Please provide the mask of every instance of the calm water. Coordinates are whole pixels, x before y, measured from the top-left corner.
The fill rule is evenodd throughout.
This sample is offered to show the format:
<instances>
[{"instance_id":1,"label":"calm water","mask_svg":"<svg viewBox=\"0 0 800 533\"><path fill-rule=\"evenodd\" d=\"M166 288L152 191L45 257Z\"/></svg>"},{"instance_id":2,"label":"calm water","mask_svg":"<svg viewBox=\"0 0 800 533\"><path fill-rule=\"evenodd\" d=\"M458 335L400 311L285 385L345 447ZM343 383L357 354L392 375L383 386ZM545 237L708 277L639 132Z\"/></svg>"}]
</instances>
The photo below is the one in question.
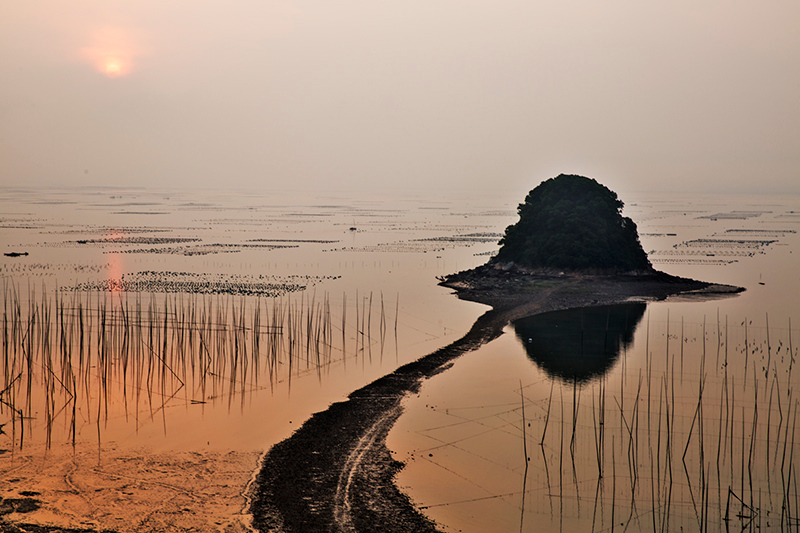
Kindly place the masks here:
<instances>
[{"instance_id":1,"label":"calm water","mask_svg":"<svg viewBox=\"0 0 800 533\"><path fill-rule=\"evenodd\" d=\"M748 291L734 298L706 301L670 301L555 313L517 321L502 338L458 360L452 369L426 383L419 396L406 401L406 412L390 434L389 445L407 465L397 479L421 508L447 531L732 530L786 530L797 526L798 508L795 481L795 432L797 356L800 275L795 252L799 252L797 198L680 198L663 196L638 200L627 212L638 222L642 241L656 267L674 274L744 286Z\"/></svg>"},{"instance_id":2,"label":"calm water","mask_svg":"<svg viewBox=\"0 0 800 533\"><path fill-rule=\"evenodd\" d=\"M419 197L384 199L335 196L307 196L95 190L39 192L6 189L0 209L4 252L28 252L28 256L1 258L9 339L14 305L21 305L16 358L10 353L1 382L11 385L19 417L3 403L1 417L15 420L15 446L124 443L181 449L199 442L224 449L262 449L288 435L297 423L358 387L458 337L481 311L481 306L457 301L436 284L436 276L483 263L513 211L491 199L466 200ZM76 385L49 383L45 374L34 370L50 359L57 374L74 368ZM35 329L30 387L23 363L27 328ZM254 314L260 314L260 347L254 348ZM241 340L221 326L233 328L234 314L240 318ZM101 321L108 326L102 351L98 338ZM199 358L214 360L201 369L190 362ZM79 346L79 323L84 324L85 346ZM70 349L61 349L61 338L69 338ZM79 396L73 421L72 394ZM209 329L201 341L200 322ZM244 346L237 364L238 339Z\"/></svg>"},{"instance_id":3,"label":"calm water","mask_svg":"<svg viewBox=\"0 0 800 533\"><path fill-rule=\"evenodd\" d=\"M308 417L360 386L461 336L485 307L455 299L434 277L485 263L505 226L516 221L516 199L490 195L373 197L124 190L36 191L5 189L0 207L3 252L28 252L28 256L2 258L5 324L0 423L7 423L0 448L39 456L85 449L110 457L124 449L264 451ZM798 517L792 465L794 405L789 323L797 314L799 199L793 198L622 196L656 267L674 274L744 286L749 290L736 298L699 302L660 302L519 321L502 338L458 360L453 368L426 383L419 397L410 398L388 444L407 465L398 479L421 508L445 528L465 531L574 528L695 529L701 523L718 530L731 498L746 502L762 528Z\"/></svg>"}]
</instances>

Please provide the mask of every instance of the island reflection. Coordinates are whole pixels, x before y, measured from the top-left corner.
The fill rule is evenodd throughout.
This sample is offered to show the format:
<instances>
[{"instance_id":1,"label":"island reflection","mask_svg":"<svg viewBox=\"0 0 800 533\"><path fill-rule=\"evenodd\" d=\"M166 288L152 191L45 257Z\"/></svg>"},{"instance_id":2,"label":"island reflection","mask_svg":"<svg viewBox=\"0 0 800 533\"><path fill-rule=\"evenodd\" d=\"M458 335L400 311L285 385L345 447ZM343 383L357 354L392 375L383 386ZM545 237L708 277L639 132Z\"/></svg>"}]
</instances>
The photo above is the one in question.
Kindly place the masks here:
<instances>
[{"instance_id":1,"label":"island reflection","mask_svg":"<svg viewBox=\"0 0 800 533\"><path fill-rule=\"evenodd\" d=\"M557 311L523 318L512 323L517 337L523 345L529 357L550 377L573 383L583 383L602 376L610 370L618 359L620 353L632 343L635 330L644 315L646 303L631 303Z\"/></svg>"}]
</instances>

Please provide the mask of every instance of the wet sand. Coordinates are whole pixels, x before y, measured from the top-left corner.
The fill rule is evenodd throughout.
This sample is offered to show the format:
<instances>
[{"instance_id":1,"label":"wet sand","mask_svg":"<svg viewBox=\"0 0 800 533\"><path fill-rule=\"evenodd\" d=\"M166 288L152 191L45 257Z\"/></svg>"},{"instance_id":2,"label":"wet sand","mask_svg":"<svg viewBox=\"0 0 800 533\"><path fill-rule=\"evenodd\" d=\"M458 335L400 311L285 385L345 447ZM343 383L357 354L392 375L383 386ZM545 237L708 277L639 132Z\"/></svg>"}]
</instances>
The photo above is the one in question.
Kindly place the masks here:
<instances>
[{"instance_id":1,"label":"wet sand","mask_svg":"<svg viewBox=\"0 0 800 533\"><path fill-rule=\"evenodd\" d=\"M96 450L76 451L67 446L48 450L38 449L4 453L0 459L0 476L4 481L0 491L0 533L28 532L45 533L70 532L209 531L240 533L250 530L244 494L260 456L258 451L248 452L190 451L177 453L173 451L157 451L145 448L117 450L114 446L105 446L101 454ZM26 505L3 505L25 499Z\"/></svg>"},{"instance_id":2,"label":"wet sand","mask_svg":"<svg viewBox=\"0 0 800 533\"><path fill-rule=\"evenodd\" d=\"M460 298L490 305L492 309L483 314L463 337L429 355L410 363L350 394L348 400L331 405L327 410L315 414L289 438L275 445L266 455L256 481L251 508L254 527L261 531L306 532L311 531L373 532L378 525L385 532L437 531L436 525L420 513L406 495L395 486L394 476L404 465L393 459L386 445L386 436L402 412L402 398L418 391L424 380L449 368L454 359L500 336L509 321L535 314L571 308L619 303L634 299L652 301L676 295L702 297L722 297L741 292L740 288L679 278L656 272L634 276L544 276L511 270L481 267L444 278L442 285L455 289Z\"/></svg>"}]
</instances>

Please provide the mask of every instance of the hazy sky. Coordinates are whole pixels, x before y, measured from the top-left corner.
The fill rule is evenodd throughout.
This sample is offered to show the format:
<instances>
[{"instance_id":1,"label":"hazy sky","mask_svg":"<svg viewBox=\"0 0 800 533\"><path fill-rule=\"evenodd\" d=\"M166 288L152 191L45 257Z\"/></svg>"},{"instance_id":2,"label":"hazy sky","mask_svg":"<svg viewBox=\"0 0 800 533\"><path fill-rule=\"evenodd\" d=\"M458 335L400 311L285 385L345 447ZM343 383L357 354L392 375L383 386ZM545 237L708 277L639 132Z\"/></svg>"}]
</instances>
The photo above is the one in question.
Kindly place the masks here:
<instances>
[{"instance_id":1,"label":"hazy sky","mask_svg":"<svg viewBox=\"0 0 800 533\"><path fill-rule=\"evenodd\" d=\"M618 191L664 190L800 192L800 3L796 0L546 1L524 0L244 0L229 2L197 0L13 0L0 5L0 185L41 184L356 189L459 187L470 189L491 186L522 192L561 172L589 175Z\"/></svg>"}]
</instances>

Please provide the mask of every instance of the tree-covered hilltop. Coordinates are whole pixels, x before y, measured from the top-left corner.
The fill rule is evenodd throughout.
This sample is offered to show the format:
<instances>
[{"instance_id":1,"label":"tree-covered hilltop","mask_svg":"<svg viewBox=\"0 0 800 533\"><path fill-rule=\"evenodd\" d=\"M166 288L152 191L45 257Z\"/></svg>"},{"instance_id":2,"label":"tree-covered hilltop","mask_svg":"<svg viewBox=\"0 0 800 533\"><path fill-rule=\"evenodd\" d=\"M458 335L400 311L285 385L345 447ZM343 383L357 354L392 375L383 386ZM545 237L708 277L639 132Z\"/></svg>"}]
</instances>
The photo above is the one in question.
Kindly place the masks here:
<instances>
[{"instance_id":1,"label":"tree-covered hilltop","mask_svg":"<svg viewBox=\"0 0 800 533\"><path fill-rule=\"evenodd\" d=\"M613 272L652 271L652 267L639 241L636 224L629 218L621 215L623 204L615 193L595 180L581 176L562 174L545 181L531 191L517 209L521 220L507 228L500 242L501 247L493 262L512 262L520 266L537 269L584 270Z\"/></svg>"}]
</instances>

